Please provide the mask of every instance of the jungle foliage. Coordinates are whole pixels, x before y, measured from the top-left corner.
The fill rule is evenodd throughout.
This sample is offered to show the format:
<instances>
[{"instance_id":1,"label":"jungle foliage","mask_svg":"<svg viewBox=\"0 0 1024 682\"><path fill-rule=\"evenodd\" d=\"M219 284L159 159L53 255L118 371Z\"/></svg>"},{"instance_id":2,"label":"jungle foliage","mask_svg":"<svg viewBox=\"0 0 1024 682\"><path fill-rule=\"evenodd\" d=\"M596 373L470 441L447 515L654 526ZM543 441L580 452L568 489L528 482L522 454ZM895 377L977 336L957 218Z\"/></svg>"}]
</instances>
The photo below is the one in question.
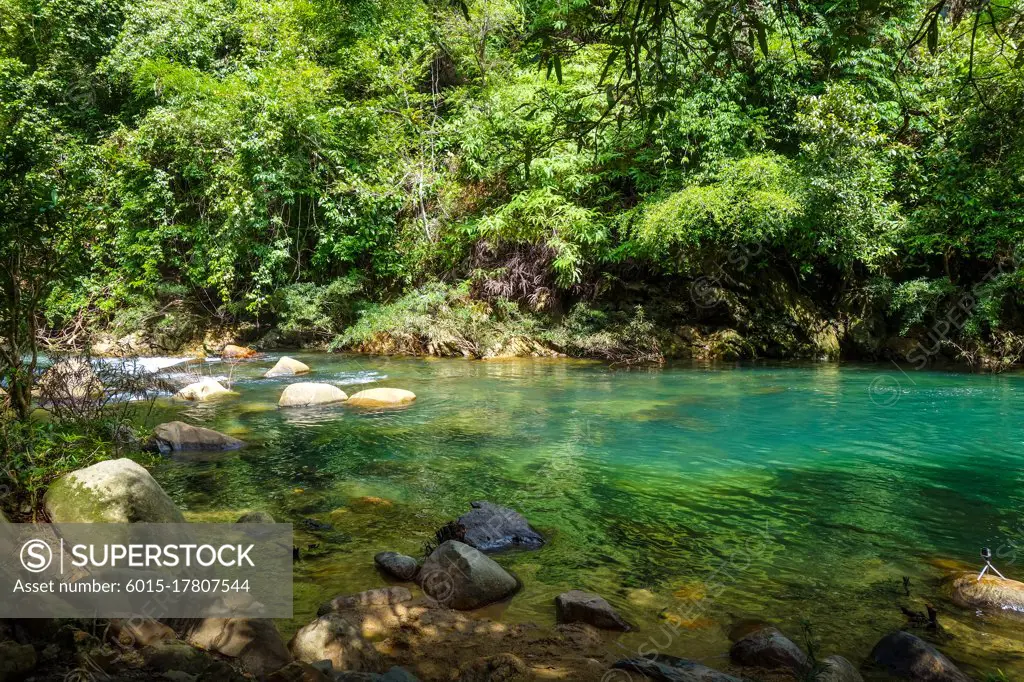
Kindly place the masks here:
<instances>
[{"instance_id":1,"label":"jungle foliage","mask_svg":"<svg viewBox=\"0 0 1024 682\"><path fill-rule=\"evenodd\" d=\"M184 309L215 321L276 325L349 347L363 346L380 332L402 331L420 351L433 332L447 352L480 354L493 337L555 338L586 319L585 330L555 345L582 354L604 321L630 335L653 319L730 324L732 317L686 295L688 283L712 277L722 302L756 298L777 278L844 324L871 318L875 336L924 329L963 309L949 337L968 353L975 343L1012 343L1022 326L1019 303L1024 277L1013 258L1024 233L1024 12L1019 0L778 0L522 0L0 0L0 218L5 282L0 311L10 383L23 373L20 338L82 320L129 330ZM440 309L452 320L449 332L435 324Z\"/></svg>"}]
</instances>

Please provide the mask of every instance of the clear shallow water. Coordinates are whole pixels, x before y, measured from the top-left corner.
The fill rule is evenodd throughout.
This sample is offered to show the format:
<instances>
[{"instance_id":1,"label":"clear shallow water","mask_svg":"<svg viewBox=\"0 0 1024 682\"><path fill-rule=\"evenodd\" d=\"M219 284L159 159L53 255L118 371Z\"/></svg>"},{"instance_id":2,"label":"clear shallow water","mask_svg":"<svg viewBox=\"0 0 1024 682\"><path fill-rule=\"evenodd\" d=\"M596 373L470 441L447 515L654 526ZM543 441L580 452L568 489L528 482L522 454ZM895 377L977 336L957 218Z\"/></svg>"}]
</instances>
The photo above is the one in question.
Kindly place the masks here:
<instances>
[{"instance_id":1,"label":"clear shallow water","mask_svg":"<svg viewBox=\"0 0 1024 682\"><path fill-rule=\"evenodd\" d=\"M728 650L728 629L742 619L770 619L798 640L806 621L823 654L841 653L858 662L882 634L905 624L900 605L923 611L925 599L939 605L947 632L944 649L977 673L1001 668L1013 679L1024 679L1024 623L1006 624L955 609L941 598L938 582L958 560L975 567L980 546L992 546L1007 577L1024 578L1024 377L913 372L906 376L892 367L835 366L676 367L618 372L599 364L544 360L488 362L296 355L315 370L300 378L262 379L276 357L239 365L230 372L241 397L200 405L160 404L158 419L176 417L238 436L249 444L242 452L163 460L152 473L194 520L232 520L245 509L264 509L283 522L311 517L334 524L333 533L300 533L300 544L319 543L296 567L296 618L280 625L286 633L313 618L317 605L334 595L384 585L371 562L376 551L395 550L419 556L433 530L480 498L515 507L551 540L543 550L498 556L526 585L516 597L484 614L508 621L554 622L553 597L568 588L599 591L640 628L619 640L625 654L639 646L714 661ZM293 381L333 382L351 393L370 385L409 388L420 398L406 409L369 411L343 407L280 410L275 406L283 386ZM368 496L384 498L386 505L359 499ZM206 373L228 374L222 363ZM903 576L910 577L910 598L905 595Z\"/></svg>"}]
</instances>

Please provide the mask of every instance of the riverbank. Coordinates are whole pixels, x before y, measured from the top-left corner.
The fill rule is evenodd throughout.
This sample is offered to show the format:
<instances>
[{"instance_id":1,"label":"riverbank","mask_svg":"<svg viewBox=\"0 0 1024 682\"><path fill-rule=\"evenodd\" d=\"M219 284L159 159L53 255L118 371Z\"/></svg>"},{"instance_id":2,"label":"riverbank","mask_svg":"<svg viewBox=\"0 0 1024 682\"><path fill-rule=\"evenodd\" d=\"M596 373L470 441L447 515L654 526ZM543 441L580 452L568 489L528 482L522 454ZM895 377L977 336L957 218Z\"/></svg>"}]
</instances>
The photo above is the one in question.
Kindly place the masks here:
<instances>
[{"instance_id":1,"label":"riverbank","mask_svg":"<svg viewBox=\"0 0 1024 682\"><path fill-rule=\"evenodd\" d=\"M978 680L998 669L1015 674L1021 637L1014 627L979 619L942 597L941 580L953 570L948 560L972 561L980 544L1012 547L1020 487L1003 473L1020 468L1014 423L1005 406L1017 391L1018 376L900 371L890 366L825 363L737 365L674 364L641 372L613 372L606 364L545 358L482 362L325 354L294 355L312 371L298 376L265 377L282 357L269 354L235 362L218 361L171 371L175 390L200 378L230 382L231 396L203 402L157 398L148 426L179 420L243 440L243 448L217 453L172 453L150 461L151 474L190 521L234 521L247 512L263 511L299 527L295 619L276 623L285 641L316 617L319 606L339 595L399 584L421 599L416 584L393 583L374 566L374 554L390 550L419 559L435 530L464 512L472 500L488 499L520 511L547 541L541 550L498 554L494 559L523 583L513 598L468 614L560 642L553 598L567 590L582 589L601 595L637 630L612 636L615 661L636 650L650 637L678 624L679 634L664 652L725 669L734 626L750 619L771 622L803 648L805 620L822 654L838 653L860 666L884 633L909 626L901 607L922 614L930 601L953 636L935 642ZM401 409L278 407L286 388L302 382L328 383L351 395L370 387L409 388L418 398Z\"/></svg>"}]
</instances>

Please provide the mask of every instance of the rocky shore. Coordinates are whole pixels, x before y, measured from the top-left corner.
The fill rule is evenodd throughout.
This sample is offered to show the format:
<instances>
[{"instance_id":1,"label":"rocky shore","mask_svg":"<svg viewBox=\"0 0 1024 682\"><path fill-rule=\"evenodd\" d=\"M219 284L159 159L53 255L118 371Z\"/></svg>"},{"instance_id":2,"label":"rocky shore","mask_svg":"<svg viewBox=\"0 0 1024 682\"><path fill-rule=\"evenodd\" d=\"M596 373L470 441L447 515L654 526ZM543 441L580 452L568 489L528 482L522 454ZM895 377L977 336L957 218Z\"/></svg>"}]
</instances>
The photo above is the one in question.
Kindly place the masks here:
<instances>
[{"instance_id":1,"label":"rocky shore","mask_svg":"<svg viewBox=\"0 0 1024 682\"><path fill-rule=\"evenodd\" d=\"M556 595L550 605L554 627L481 618L478 609L515 599L523 583L501 564L503 553L537 551L549 541L519 512L496 502L477 500L458 518L437 529L423 529L432 538L422 559L382 548L373 558L382 586L355 593L337 584L338 594L321 605L316 616L286 641L272 620L246 618L110 621L11 620L0 623L0 682L27 680L167 680L171 682L228 682L252 679L287 682L451 680L465 682L547 680L710 682L855 682L860 680L899 679L914 682L966 682L973 679L942 652L943 627L929 605L927 614L908 613L906 629L882 633L867 659L852 661L834 653L818 651L768 622L735 630L726 659L691 660L661 653L655 645L630 650L618 643L622 632L662 632L665 623L627 621L605 596L577 588ZM146 469L130 459L114 459L76 471L52 483L44 498L45 514L52 523L182 523L187 518ZM1024 621L1024 584L990 575L954 572L942 586L944 596L989 618ZM350 395L328 383L302 382L288 385L280 395L279 408L319 406L329 410L345 405L360 409L408 409L417 396L401 388L372 388ZM202 427L175 420L156 426L145 446L156 453L224 451L245 447L242 440ZM197 402L225 399L237 394L212 379L181 386L174 399ZM283 357L266 376L298 375L310 372L308 365ZM274 523L271 514L257 510L236 519L240 523ZM242 347L230 351L244 360L253 354Z\"/></svg>"},{"instance_id":2,"label":"rocky shore","mask_svg":"<svg viewBox=\"0 0 1024 682\"><path fill-rule=\"evenodd\" d=\"M153 621L9 621L0 626L0 680L99 679L163 679L178 682L205 682L256 679L284 682L451 680L666 680L674 682L733 682L767 680L854 682L865 679L900 679L915 682L966 682L972 679L924 637L940 638L932 622L908 623L908 631L883 633L867 661L855 661L805 650L777 628L763 622L736 632L726 661L695 661L646 650L625 653L615 640L622 631L659 629L659 623L628 623L603 596L576 589L558 595L550 606L558 625L507 624L472 613L487 604L515 598L520 582L500 565L502 552L538 550L546 541L519 512L490 502L474 501L466 513L435 532L436 544L424 560L384 550L373 558L385 586L356 593L343 592L321 606L316 617L285 642L272 620L237 618ZM129 459L107 461L70 474L52 487L46 498L46 507L53 521L181 522L183 516L147 471ZM992 576L955 574L944 584L954 600L998 617L1020 618L1024 584ZM249 513L239 523L267 523L275 520L267 513Z\"/></svg>"}]
</instances>

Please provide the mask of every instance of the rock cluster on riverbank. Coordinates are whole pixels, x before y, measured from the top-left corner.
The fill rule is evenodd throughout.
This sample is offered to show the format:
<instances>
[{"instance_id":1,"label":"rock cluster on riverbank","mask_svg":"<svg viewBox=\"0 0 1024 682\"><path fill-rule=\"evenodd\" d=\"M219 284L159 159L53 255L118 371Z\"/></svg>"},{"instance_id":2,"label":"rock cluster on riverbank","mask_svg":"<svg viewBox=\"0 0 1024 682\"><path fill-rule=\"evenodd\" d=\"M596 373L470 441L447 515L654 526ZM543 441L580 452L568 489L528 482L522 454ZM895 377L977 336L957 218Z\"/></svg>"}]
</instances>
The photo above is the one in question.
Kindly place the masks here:
<instances>
[{"instance_id":1,"label":"rock cluster on riverbank","mask_svg":"<svg viewBox=\"0 0 1024 682\"><path fill-rule=\"evenodd\" d=\"M558 625L552 628L525 623L507 624L469 612L494 601L514 599L519 581L497 561L504 550L543 548L546 540L519 512L480 500L462 517L471 527L454 522L436 532L439 542L423 562L389 551L373 557L383 575L408 583L336 596L320 607L316 618L298 630L286 645L272 621L253 619L209 619L105 623L99 633L93 623L7 623L0 642L2 680L37 679L88 664L117 680L164 678L184 682L240 682L248 677L284 682L294 680L541 680L608 680L609 670L632 674L631 680L649 679L676 682L739 682L755 680L834 682L860 682L862 671L918 682L966 682L971 679L930 643L906 631L885 635L861 667L835 654L817 661L778 629L766 624L739 633L726 662L701 662L665 655L624 655L614 642L625 629L655 629L655 623L627 623L603 596L575 589L557 595L550 608ZM55 517L92 520L98 503L121 521L181 520L181 514L149 473L130 460L113 460L71 474L50 489ZM988 584L984 595L999 594L1003 602L1014 599L1019 583ZM268 513L249 513L239 522L274 522ZM62 489L86 490L81 496L62 497ZM490 556L463 541L472 540L489 551Z\"/></svg>"}]
</instances>

